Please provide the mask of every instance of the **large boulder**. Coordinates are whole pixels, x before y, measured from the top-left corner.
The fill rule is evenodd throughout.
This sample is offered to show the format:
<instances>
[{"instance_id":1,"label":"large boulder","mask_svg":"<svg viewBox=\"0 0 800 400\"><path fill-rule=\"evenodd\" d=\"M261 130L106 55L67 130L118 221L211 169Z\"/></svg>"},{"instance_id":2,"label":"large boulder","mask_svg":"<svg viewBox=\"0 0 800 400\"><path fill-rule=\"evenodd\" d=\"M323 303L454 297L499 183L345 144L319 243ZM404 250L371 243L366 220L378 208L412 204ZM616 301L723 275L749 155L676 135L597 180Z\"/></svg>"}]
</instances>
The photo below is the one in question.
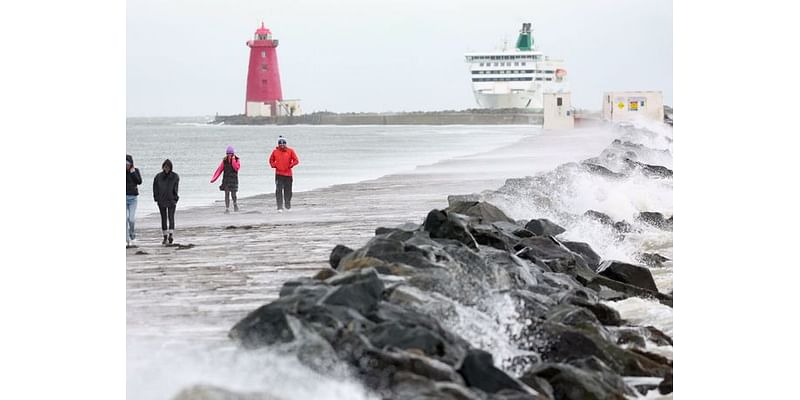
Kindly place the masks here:
<instances>
[{"instance_id":1,"label":"large boulder","mask_svg":"<svg viewBox=\"0 0 800 400\"><path fill-rule=\"evenodd\" d=\"M322 304L346 307L357 311L364 315L374 310L377 306L382 297L384 285L374 269L359 271L351 276L355 278L350 282L341 282L320 300ZM345 279L338 276L331 279Z\"/></svg>"},{"instance_id":2,"label":"large boulder","mask_svg":"<svg viewBox=\"0 0 800 400\"><path fill-rule=\"evenodd\" d=\"M586 261L578 254L572 251L556 239L551 237L543 236L521 239L516 247L518 256L532 261L535 263L540 262L547 266L554 272L559 272L574 275L593 272Z\"/></svg>"},{"instance_id":3,"label":"large boulder","mask_svg":"<svg viewBox=\"0 0 800 400\"><path fill-rule=\"evenodd\" d=\"M454 240L462 243L475 250L478 250L478 244L470 232L466 222L452 213L439 210L432 210L426 217L423 227L424 230L430 233L430 238L449 239Z\"/></svg>"},{"instance_id":4,"label":"large boulder","mask_svg":"<svg viewBox=\"0 0 800 400\"><path fill-rule=\"evenodd\" d=\"M485 351L477 349L473 349L468 352L461 366L458 370L459 374L463 377L468 386L477 388L487 393L496 393L505 389L526 393L531 393L531 390L517 380L495 367L493 362L493 358L491 354Z\"/></svg>"},{"instance_id":5,"label":"large boulder","mask_svg":"<svg viewBox=\"0 0 800 400\"><path fill-rule=\"evenodd\" d=\"M554 400L626 400L625 393L625 386L619 386L614 378L591 373L570 365L555 363L545 363L536 366L519 379L526 384L534 384L539 379L544 379L552 388Z\"/></svg>"},{"instance_id":6,"label":"large boulder","mask_svg":"<svg viewBox=\"0 0 800 400\"><path fill-rule=\"evenodd\" d=\"M566 231L564 228L556 224L548 219L543 218L541 219L532 219L525 225L525 229L526 229L540 236L555 236Z\"/></svg>"},{"instance_id":7,"label":"large boulder","mask_svg":"<svg viewBox=\"0 0 800 400\"><path fill-rule=\"evenodd\" d=\"M563 241L562 244L570 250L580 255L586 262L589 267L594 270L600 265L601 257L591 248L589 244L582 242Z\"/></svg>"},{"instance_id":8,"label":"large boulder","mask_svg":"<svg viewBox=\"0 0 800 400\"><path fill-rule=\"evenodd\" d=\"M336 270L339 266L339 263L341 259L354 251L354 250L346 246L342 245L336 245L332 251L329 257L329 263L332 268Z\"/></svg>"},{"instance_id":9,"label":"large boulder","mask_svg":"<svg viewBox=\"0 0 800 400\"><path fill-rule=\"evenodd\" d=\"M477 219L477 222L483 224L490 224L496 222L506 222L513 223L514 221L494 205L486 202L473 202L467 201L459 202L450 202L449 207L444 211L466 215Z\"/></svg>"},{"instance_id":10,"label":"large boulder","mask_svg":"<svg viewBox=\"0 0 800 400\"><path fill-rule=\"evenodd\" d=\"M598 274L605 277L652 291L659 291L650 272L646 267L610 260L608 260L601 263L597 270Z\"/></svg>"},{"instance_id":11,"label":"large boulder","mask_svg":"<svg viewBox=\"0 0 800 400\"><path fill-rule=\"evenodd\" d=\"M658 228L663 230L672 231L672 217L666 219L662 213L656 212L641 212L637 215L636 220L640 221Z\"/></svg>"}]
</instances>

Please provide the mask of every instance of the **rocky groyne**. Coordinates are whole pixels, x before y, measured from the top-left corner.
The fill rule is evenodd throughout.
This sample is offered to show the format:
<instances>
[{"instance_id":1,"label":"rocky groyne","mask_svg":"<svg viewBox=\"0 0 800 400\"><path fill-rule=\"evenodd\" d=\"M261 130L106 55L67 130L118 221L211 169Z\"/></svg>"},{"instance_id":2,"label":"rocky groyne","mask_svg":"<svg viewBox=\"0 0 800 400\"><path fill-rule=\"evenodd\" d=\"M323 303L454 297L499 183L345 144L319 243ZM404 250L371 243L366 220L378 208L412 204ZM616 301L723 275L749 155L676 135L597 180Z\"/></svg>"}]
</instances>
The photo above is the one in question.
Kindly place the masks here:
<instances>
[{"instance_id":1,"label":"rocky groyne","mask_svg":"<svg viewBox=\"0 0 800 400\"><path fill-rule=\"evenodd\" d=\"M295 354L302 362L321 373L357 378L383 399L623 399L650 390L671 393L672 360L647 351L647 343L672 345L672 338L654 327L631 325L603 302L635 296L654 299L671 306L673 296L658 292L647 267L609 260L604 260L585 243L557 239L565 229L548 220L514 221L488 202L452 201L448 209L431 211L422 223L378 228L374 237L358 250L336 245L329 257L330 266L311 277L285 282L278 299L253 311L230 330L229 337L248 350L269 346ZM455 328L465 305L495 315L499 303L511 305L517 326L501 334L510 336L519 351L502 360L463 337ZM187 390L193 393L221 389L196 387ZM639 385L625 382L629 377L641 377ZM276 398L266 394L232 398Z\"/></svg>"}]
</instances>

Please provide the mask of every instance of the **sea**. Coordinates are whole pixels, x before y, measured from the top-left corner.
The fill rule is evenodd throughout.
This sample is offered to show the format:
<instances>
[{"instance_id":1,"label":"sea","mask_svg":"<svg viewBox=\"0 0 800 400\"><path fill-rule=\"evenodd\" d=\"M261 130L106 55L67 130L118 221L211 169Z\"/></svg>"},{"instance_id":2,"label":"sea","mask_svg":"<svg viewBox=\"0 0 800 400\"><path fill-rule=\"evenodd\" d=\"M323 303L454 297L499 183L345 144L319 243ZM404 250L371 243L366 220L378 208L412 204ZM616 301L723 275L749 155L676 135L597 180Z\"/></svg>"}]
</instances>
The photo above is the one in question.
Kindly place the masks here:
<instances>
[{"instance_id":1,"label":"sea","mask_svg":"<svg viewBox=\"0 0 800 400\"><path fill-rule=\"evenodd\" d=\"M218 191L221 179L214 184L210 183L211 177L225 155L227 146L232 145L240 158L239 185L238 197L245 197L274 192L274 170L268 165L268 159L280 136L285 137L300 159L300 164L294 168L295 173L303 178L293 181L293 192L300 192L340 184L353 183L395 173L410 171L417 167L507 145L527 136L539 133L539 128L528 126L492 126L490 130L483 126L326 126L304 125L280 126L230 126L209 124L209 117L192 117L188 118L128 118L126 129L126 152L131 155L142 176L137 213L157 213L158 209L152 198L152 183L164 160L172 160L174 171L180 176L178 209L211 205L223 199L223 192Z\"/></svg>"}]
</instances>

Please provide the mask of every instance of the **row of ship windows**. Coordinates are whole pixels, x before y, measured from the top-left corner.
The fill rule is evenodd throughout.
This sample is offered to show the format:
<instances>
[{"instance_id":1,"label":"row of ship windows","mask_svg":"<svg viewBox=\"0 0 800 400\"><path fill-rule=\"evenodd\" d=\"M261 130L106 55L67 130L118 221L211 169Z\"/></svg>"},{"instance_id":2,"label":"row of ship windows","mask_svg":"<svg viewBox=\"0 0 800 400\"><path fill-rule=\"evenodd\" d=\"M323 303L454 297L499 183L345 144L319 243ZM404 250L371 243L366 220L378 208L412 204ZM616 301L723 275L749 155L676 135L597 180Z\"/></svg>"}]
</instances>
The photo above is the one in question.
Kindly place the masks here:
<instances>
[{"instance_id":1,"label":"row of ship windows","mask_svg":"<svg viewBox=\"0 0 800 400\"><path fill-rule=\"evenodd\" d=\"M540 55L527 55L523 56L519 55L505 55L503 56L468 56L467 59L469 61L494 60L539 60L543 57Z\"/></svg>"},{"instance_id":2,"label":"row of ship windows","mask_svg":"<svg viewBox=\"0 0 800 400\"><path fill-rule=\"evenodd\" d=\"M479 63L479 66L527 66L527 62L504 62L496 63L498 62L492 63L487 63Z\"/></svg>"},{"instance_id":3,"label":"row of ship windows","mask_svg":"<svg viewBox=\"0 0 800 400\"><path fill-rule=\"evenodd\" d=\"M493 70L479 71L473 70L471 74L510 74L533 73L539 73L552 74L555 72L552 70Z\"/></svg>"},{"instance_id":4,"label":"row of ship windows","mask_svg":"<svg viewBox=\"0 0 800 400\"><path fill-rule=\"evenodd\" d=\"M544 78L538 77L534 79L530 77L512 77L508 78L472 78L472 82L477 82L500 81L530 81L534 80L539 81L552 81L552 78Z\"/></svg>"}]
</instances>

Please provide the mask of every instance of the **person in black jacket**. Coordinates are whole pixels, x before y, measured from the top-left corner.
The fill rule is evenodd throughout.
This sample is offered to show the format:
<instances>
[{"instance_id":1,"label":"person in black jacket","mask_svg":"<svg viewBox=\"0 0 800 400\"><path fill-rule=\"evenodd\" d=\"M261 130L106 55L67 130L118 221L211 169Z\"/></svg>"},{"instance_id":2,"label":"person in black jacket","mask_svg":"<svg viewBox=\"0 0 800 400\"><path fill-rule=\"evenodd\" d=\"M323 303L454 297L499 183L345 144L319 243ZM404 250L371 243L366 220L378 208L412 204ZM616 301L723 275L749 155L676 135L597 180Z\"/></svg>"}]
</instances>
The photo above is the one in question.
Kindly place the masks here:
<instances>
[{"instance_id":1,"label":"person in black jacket","mask_svg":"<svg viewBox=\"0 0 800 400\"><path fill-rule=\"evenodd\" d=\"M142 182L141 174L138 168L135 168L132 156L128 154L126 157L126 247L132 247L135 236L134 226L138 195L138 187Z\"/></svg>"},{"instance_id":2,"label":"person in black jacket","mask_svg":"<svg viewBox=\"0 0 800 400\"><path fill-rule=\"evenodd\" d=\"M173 172L173 166L171 161L168 159L162 163L162 171L155 176L153 183L153 196L158 205L161 217L161 222L163 238L162 245L173 244L174 222L174 216L177 203L179 199L178 193L179 181L179 177L177 173ZM169 226L166 225L168 220Z\"/></svg>"}]
</instances>

